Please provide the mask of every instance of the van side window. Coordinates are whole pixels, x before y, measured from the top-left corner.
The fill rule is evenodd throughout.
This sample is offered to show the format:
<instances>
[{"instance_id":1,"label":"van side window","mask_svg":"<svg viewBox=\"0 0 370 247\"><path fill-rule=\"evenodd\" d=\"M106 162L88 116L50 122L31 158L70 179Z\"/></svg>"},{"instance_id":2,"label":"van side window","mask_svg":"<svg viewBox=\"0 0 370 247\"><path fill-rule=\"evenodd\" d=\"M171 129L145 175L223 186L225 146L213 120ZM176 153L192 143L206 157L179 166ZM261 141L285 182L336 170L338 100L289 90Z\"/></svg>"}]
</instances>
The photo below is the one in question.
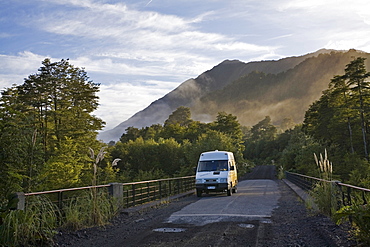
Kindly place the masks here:
<instances>
[{"instance_id":1,"label":"van side window","mask_svg":"<svg viewBox=\"0 0 370 247\"><path fill-rule=\"evenodd\" d=\"M229 161L231 162L229 162L230 168L230 170L235 170L234 162Z\"/></svg>"}]
</instances>

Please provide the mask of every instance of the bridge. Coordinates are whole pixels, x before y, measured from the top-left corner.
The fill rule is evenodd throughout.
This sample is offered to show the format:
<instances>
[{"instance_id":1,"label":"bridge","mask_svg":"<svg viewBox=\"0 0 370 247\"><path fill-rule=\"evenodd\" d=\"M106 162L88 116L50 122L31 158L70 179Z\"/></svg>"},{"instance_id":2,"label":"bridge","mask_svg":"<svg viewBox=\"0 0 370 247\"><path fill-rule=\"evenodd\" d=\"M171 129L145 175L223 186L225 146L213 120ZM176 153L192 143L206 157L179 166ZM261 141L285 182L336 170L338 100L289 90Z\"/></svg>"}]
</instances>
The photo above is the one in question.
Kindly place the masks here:
<instances>
[{"instance_id":1,"label":"bridge","mask_svg":"<svg viewBox=\"0 0 370 247\"><path fill-rule=\"evenodd\" d=\"M110 246L260 246L354 246L355 242L348 240L347 232L322 215L310 214L302 201L291 187L289 182L275 179L275 166L260 166L238 183L238 192L229 197L224 194L209 194L199 198L192 193L182 193L184 197L176 199L169 203L162 200L161 204L156 205L132 207L119 215L110 225L103 228L95 228L87 229L73 233L60 232L57 237L58 246L97 246L101 247ZM295 186L291 186L301 194L306 194Z\"/></svg>"}]
</instances>

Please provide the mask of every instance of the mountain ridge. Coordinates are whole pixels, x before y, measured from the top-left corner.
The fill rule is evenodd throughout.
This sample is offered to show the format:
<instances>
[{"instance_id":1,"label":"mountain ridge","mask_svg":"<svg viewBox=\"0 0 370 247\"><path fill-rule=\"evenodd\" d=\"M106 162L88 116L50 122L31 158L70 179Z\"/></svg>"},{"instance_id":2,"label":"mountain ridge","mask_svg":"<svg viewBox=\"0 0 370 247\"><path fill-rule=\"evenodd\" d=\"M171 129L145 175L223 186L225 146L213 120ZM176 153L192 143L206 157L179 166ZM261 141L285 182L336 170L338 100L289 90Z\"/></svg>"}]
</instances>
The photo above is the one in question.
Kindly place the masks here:
<instances>
[{"instance_id":1,"label":"mountain ridge","mask_svg":"<svg viewBox=\"0 0 370 247\"><path fill-rule=\"evenodd\" d=\"M291 118L297 122L302 121L306 109L314 100L318 99L322 92L327 86L334 75L329 73L340 73L340 66L344 67L349 61L348 57L363 55L370 57L368 53L354 50L341 51L321 49L315 52L300 56L283 58L278 60L243 62L236 60L225 60L211 69L204 72L194 79L192 78L185 81L176 88L161 98L153 102L148 106L114 128L100 133L98 138L106 142L118 140L126 128L133 126L139 128L149 126L153 124L162 124L174 110L181 106L190 107L194 120L205 121L213 121L217 112L222 111L236 115L243 125L251 125L256 123L257 119L261 120L264 116L273 115L272 119L280 121L275 113L281 113L286 118ZM307 81L311 86L296 88L299 81L300 74L316 78L315 80ZM263 103L268 100L266 91L273 91L274 98L268 105ZM288 95L301 95L305 102L301 102ZM295 107L294 114L289 114L283 107ZM260 72L265 81L259 81L255 74ZM328 67L328 72L321 72L320 67ZM248 98L239 96L238 101L234 100L235 95L244 95ZM248 122L246 115L255 115ZM211 99L215 94L218 98L220 102ZM250 88L260 88L255 94ZM341 54L347 54L345 59ZM324 78L317 78L319 74ZM310 62L305 61L311 58ZM303 94L309 92L307 96ZM242 111L237 109L247 109ZM314 66L316 61L318 65ZM251 100L254 96L255 100Z\"/></svg>"}]
</instances>

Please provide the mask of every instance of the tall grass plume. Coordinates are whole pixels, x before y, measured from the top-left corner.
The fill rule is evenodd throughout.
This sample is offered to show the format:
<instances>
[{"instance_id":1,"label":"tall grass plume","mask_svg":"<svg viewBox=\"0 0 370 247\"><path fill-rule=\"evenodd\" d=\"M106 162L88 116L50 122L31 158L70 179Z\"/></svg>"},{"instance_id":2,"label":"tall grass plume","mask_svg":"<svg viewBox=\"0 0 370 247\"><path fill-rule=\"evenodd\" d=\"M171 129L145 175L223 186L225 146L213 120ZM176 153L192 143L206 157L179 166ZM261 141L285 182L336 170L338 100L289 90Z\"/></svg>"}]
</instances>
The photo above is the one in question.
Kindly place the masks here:
<instances>
[{"instance_id":1,"label":"tall grass plume","mask_svg":"<svg viewBox=\"0 0 370 247\"><path fill-rule=\"evenodd\" d=\"M320 211L322 213L328 216L332 217L338 208L337 201L337 195L338 191L334 181L332 181L333 175L333 167L332 162L329 161L326 148L325 150L324 157L320 152L319 159L315 153L314 155L315 161L318 168L321 180L316 183L310 193L313 198L315 203Z\"/></svg>"}]
</instances>

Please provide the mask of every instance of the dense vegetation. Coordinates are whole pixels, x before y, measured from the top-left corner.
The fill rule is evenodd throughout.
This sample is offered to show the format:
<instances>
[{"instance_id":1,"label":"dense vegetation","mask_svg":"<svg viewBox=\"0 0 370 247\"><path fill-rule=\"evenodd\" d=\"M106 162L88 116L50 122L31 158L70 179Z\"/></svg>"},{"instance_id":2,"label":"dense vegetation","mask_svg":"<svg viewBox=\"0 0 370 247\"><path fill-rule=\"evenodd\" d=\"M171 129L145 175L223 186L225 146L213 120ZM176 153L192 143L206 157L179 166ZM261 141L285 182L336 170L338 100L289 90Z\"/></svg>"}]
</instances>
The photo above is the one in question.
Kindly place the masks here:
<instances>
[{"instance_id":1,"label":"dense vegetation","mask_svg":"<svg viewBox=\"0 0 370 247\"><path fill-rule=\"evenodd\" d=\"M313 103L306 112L303 124L295 125L291 119L285 118L278 126L274 125L271 118L267 116L252 127L241 126L236 116L223 112L219 112L214 122L206 123L192 120L190 109L186 107L180 107L170 115L163 125L158 124L139 129L134 127L129 127L117 143L112 143L104 151L105 159L101 159L97 165L97 183L105 183L113 181L126 181L187 175L191 175L200 153L209 150L229 150L234 152L241 167L256 164L277 164L285 169L311 175L317 175L312 153L320 153L326 148L334 165L334 176L338 179L358 185L369 186L368 171L369 147L368 121L370 110L368 73L365 68L365 59L360 57L347 64L344 75L334 75L320 99ZM98 97L99 85L90 81L84 69L76 68L65 59L55 63L46 58L38 73L29 76L22 85L16 85L2 91L0 102L0 145L1 149L0 158L0 192L2 201L11 193L17 191L25 192L87 185L92 184L94 161L88 150L99 150L107 145L96 140L97 132L103 127L104 122L91 114L98 106ZM116 159L116 166L112 167L111 162Z\"/></svg>"},{"instance_id":2,"label":"dense vegetation","mask_svg":"<svg viewBox=\"0 0 370 247\"><path fill-rule=\"evenodd\" d=\"M280 122L279 126L273 124L272 120L268 115L252 127L241 126L236 116L225 112L219 112L215 120L209 123L194 121L191 117L190 108L182 106L173 112L163 124L157 124L143 128L129 127L117 143L104 144L96 140L97 132L105 123L91 113L98 107L98 97L99 85L90 81L84 69L76 68L66 60L55 62L45 59L38 73L29 76L22 85L15 85L2 91L0 101L0 192L1 220L12 205L5 206L11 194L18 191L27 192L116 182L125 182L179 176L192 175L200 153L211 150L226 150L234 152L241 174L254 165L273 164L287 170L315 176L320 176L312 155L327 150L333 165L333 178L364 187L370 187L369 145L370 91L369 73L365 70L365 58L358 57L348 64L343 75L334 75L320 99L314 102L306 112L304 122L297 125L289 117ZM258 72L249 76L261 76ZM0 222L0 230L4 228Z\"/></svg>"}]
</instances>

